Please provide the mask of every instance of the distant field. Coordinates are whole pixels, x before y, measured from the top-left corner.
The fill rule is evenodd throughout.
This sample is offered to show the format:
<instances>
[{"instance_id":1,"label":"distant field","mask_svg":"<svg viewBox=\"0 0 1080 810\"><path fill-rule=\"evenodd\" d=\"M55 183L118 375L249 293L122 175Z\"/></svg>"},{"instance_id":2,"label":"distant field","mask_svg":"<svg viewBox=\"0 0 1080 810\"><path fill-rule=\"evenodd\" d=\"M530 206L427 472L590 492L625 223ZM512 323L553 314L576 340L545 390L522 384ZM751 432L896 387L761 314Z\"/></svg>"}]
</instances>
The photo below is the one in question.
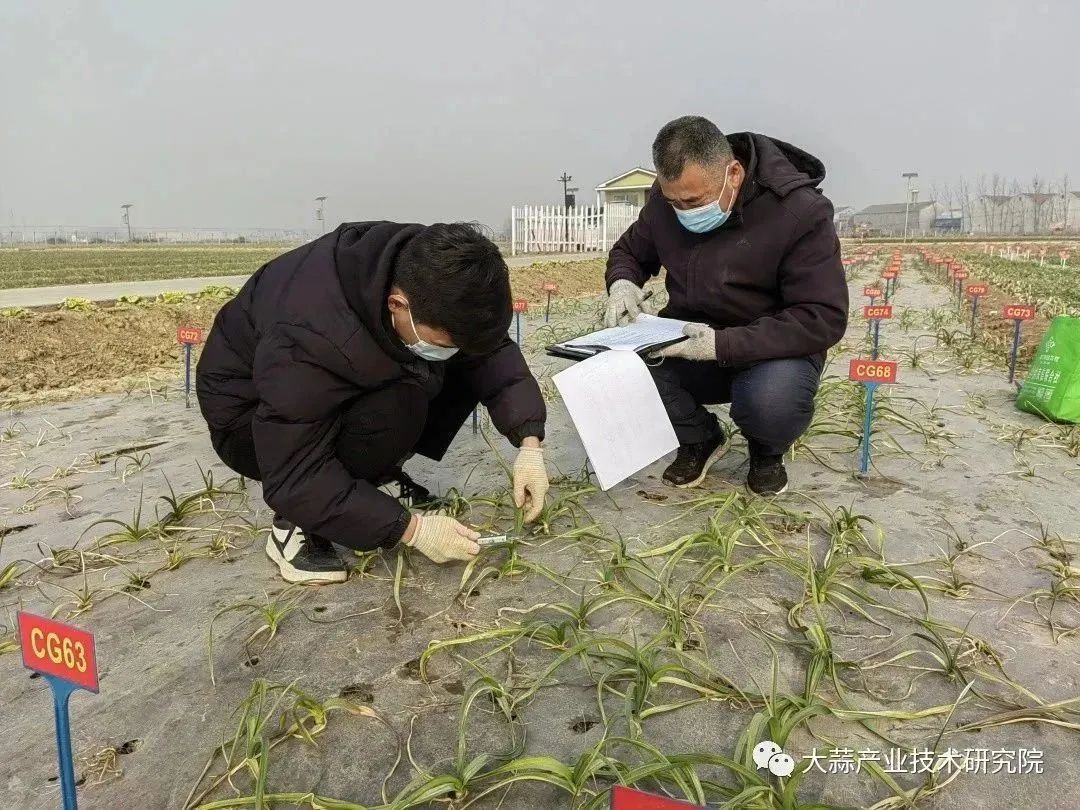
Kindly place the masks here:
<instances>
[{"instance_id":1,"label":"distant field","mask_svg":"<svg viewBox=\"0 0 1080 810\"><path fill-rule=\"evenodd\" d=\"M252 273L268 260L290 249L291 244L262 245L165 246L95 246L0 249L0 289L47 286L69 284L236 275Z\"/></svg>"}]
</instances>

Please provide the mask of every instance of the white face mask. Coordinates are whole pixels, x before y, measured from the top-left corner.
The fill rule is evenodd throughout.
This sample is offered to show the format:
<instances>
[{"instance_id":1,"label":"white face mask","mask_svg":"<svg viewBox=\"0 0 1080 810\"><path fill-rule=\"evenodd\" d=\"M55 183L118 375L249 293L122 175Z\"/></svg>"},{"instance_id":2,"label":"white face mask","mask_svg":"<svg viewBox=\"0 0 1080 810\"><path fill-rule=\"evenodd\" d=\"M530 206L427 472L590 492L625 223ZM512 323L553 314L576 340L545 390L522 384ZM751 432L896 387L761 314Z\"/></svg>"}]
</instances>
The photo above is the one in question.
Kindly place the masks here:
<instances>
[{"instance_id":1,"label":"white face mask","mask_svg":"<svg viewBox=\"0 0 1080 810\"><path fill-rule=\"evenodd\" d=\"M439 346L426 342L420 337L412 317L410 307L408 311L411 328L417 339L416 343L406 344L407 348L415 354L423 359L436 362L448 360L458 352L458 348ZM397 313L391 313L393 317Z\"/></svg>"}]
</instances>

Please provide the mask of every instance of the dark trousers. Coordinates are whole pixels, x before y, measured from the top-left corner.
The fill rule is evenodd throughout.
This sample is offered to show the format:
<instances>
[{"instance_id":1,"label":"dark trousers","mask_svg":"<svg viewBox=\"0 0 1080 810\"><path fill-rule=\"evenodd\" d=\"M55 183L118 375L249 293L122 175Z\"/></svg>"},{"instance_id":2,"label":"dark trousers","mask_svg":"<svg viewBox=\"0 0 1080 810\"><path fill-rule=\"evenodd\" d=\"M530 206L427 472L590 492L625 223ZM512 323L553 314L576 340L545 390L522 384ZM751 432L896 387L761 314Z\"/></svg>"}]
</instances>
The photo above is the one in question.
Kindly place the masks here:
<instances>
[{"instance_id":1,"label":"dark trousers","mask_svg":"<svg viewBox=\"0 0 1080 810\"><path fill-rule=\"evenodd\" d=\"M418 453L436 460L441 459L455 436L477 403L477 397L458 379L448 378L431 401L427 392L414 382L402 381L354 399L342 412L334 454L354 478L380 485L388 481L409 453ZM231 430L211 430L211 442L220 459L234 471L253 480L262 481L250 420Z\"/></svg>"},{"instance_id":2,"label":"dark trousers","mask_svg":"<svg viewBox=\"0 0 1080 810\"><path fill-rule=\"evenodd\" d=\"M709 440L719 427L717 417L703 408L705 404L731 403L730 415L747 440L753 456L776 456L785 453L810 424L814 409L814 400L822 370L817 358L772 359L739 369L724 368L715 363L671 358L649 368L681 445Z\"/></svg>"}]
</instances>

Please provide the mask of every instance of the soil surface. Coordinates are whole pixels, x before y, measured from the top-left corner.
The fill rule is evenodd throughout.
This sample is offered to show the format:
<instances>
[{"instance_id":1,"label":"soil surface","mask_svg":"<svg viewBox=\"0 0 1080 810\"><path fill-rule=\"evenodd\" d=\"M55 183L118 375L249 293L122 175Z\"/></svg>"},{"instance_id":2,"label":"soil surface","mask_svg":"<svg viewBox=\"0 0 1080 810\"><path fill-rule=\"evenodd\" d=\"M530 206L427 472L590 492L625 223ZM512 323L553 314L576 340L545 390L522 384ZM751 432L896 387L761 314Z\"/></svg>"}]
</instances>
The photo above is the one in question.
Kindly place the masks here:
<instances>
[{"instance_id":1,"label":"soil surface","mask_svg":"<svg viewBox=\"0 0 1080 810\"><path fill-rule=\"evenodd\" d=\"M754 767L748 750L771 735L807 770L794 789L802 804L890 808L1073 808L1080 805L1080 591L1077 555L1080 442L1071 432L1015 410L1000 348L952 334L965 330L943 286L922 276L911 256L882 337L882 355L900 361L899 384L879 389L870 476L855 476L863 389L846 381L848 360L867 351L860 290L880 274L880 259L853 269L851 328L825 373L814 424L788 460L792 489L771 501L745 496L746 446L739 436L697 491L672 490L661 483L666 458L604 493L582 476L586 458L550 377L568 364L542 355L542 344L590 328L600 300L562 297L548 326L535 305L523 324L530 361L550 402L547 460L556 481L543 527L517 529L498 458L513 462L513 450L481 420L478 435L467 424L442 463L413 458L409 472L447 498L443 506L490 533L509 533L514 545L487 551L473 567L440 566L398 549L348 557L354 573L344 585L287 588L263 553L269 513L257 483L239 481L216 460L196 409L185 409L172 335L181 320L208 325L213 304L59 315L49 330L3 321L1 362L9 390L32 371L43 378L30 392L104 376L135 362L151 376L128 392L10 408L0 419L0 691L7 727L0 744L0 789L5 807L52 808L59 804L50 697L45 683L22 668L13 633L16 608L53 615L97 634L101 694L78 693L70 700L80 801L87 808L256 807L254 773L264 773L269 806L519 808L603 807L614 776L652 791L744 807L779 807L786 782ZM983 771L929 775L908 764L881 780L870 771L895 749L990 756ZM517 290L535 289L550 273L539 271ZM586 293L561 278L565 294Z\"/></svg>"}]
</instances>

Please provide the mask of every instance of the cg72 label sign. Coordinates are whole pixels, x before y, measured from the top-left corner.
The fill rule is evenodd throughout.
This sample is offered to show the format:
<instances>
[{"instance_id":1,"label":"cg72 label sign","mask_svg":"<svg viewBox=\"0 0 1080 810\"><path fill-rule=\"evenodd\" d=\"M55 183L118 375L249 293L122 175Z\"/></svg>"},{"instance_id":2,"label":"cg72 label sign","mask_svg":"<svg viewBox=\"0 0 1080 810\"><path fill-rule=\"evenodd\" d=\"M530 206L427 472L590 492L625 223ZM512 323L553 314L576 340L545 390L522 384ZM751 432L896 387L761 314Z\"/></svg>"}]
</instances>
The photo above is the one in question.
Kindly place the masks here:
<instances>
[{"instance_id":1,"label":"cg72 label sign","mask_svg":"<svg viewBox=\"0 0 1080 810\"><path fill-rule=\"evenodd\" d=\"M177 328L177 341L181 344L189 345L194 344L198 344L202 342L202 332L200 328L194 327L188 327L182 326Z\"/></svg>"}]
</instances>

